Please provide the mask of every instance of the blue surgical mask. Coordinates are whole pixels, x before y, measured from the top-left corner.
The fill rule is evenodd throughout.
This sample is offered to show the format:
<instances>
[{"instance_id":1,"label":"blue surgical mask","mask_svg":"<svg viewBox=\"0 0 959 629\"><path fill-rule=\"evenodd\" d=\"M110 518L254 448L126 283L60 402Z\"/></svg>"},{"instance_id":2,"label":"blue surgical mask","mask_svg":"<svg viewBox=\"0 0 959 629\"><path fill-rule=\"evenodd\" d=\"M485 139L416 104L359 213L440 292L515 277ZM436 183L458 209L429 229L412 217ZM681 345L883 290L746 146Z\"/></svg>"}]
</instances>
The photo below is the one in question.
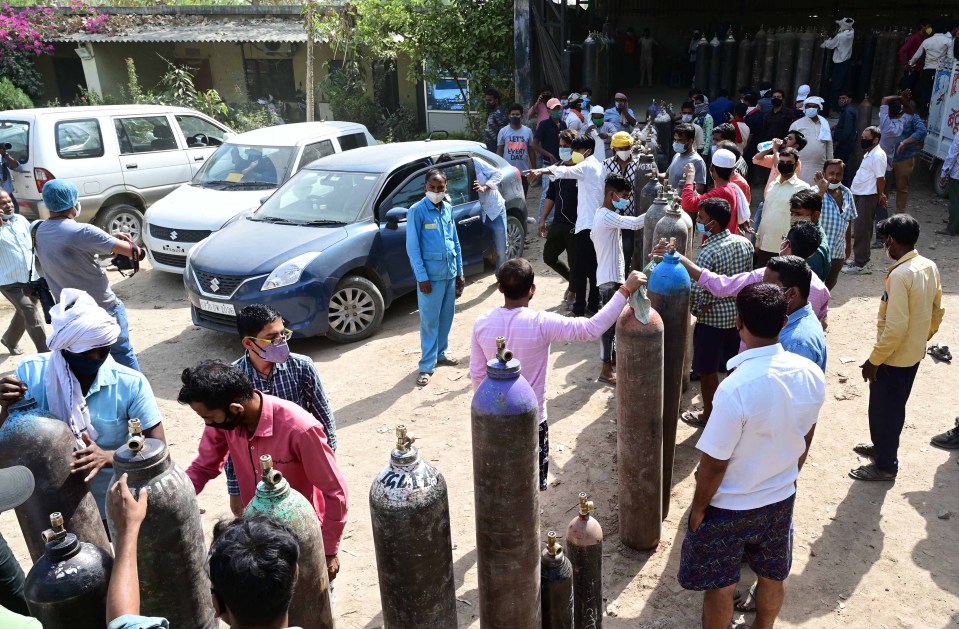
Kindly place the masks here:
<instances>
[{"instance_id":1,"label":"blue surgical mask","mask_svg":"<svg viewBox=\"0 0 959 629\"><path fill-rule=\"evenodd\" d=\"M623 210L627 209L629 202L628 198L620 198L622 199L612 200L612 204L616 210Z\"/></svg>"},{"instance_id":2,"label":"blue surgical mask","mask_svg":"<svg viewBox=\"0 0 959 629\"><path fill-rule=\"evenodd\" d=\"M672 145L673 150L678 153L682 153L685 152L686 148L685 144L681 143L674 142Z\"/></svg>"},{"instance_id":3,"label":"blue surgical mask","mask_svg":"<svg viewBox=\"0 0 959 629\"><path fill-rule=\"evenodd\" d=\"M698 232L703 235L707 235L706 224L701 223L697 221L696 223L696 227Z\"/></svg>"},{"instance_id":4,"label":"blue surgical mask","mask_svg":"<svg viewBox=\"0 0 959 629\"><path fill-rule=\"evenodd\" d=\"M565 162L570 160L572 155L572 149L568 147L561 147L559 150L559 156L562 161Z\"/></svg>"},{"instance_id":5,"label":"blue surgical mask","mask_svg":"<svg viewBox=\"0 0 959 629\"><path fill-rule=\"evenodd\" d=\"M567 100L561 100L561 104L563 108L568 107L569 101Z\"/></svg>"},{"instance_id":6,"label":"blue surgical mask","mask_svg":"<svg viewBox=\"0 0 959 629\"><path fill-rule=\"evenodd\" d=\"M810 107L805 109L805 115L810 118L816 118L819 114L819 109L814 107Z\"/></svg>"},{"instance_id":7,"label":"blue surgical mask","mask_svg":"<svg viewBox=\"0 0 959 629\"><path fill-rule=\"evenodd\" d=\"M588 97L584 97L582 101L584 110L587 106L588 106L590 102L590 98Z\"/></svg>"}]
</instances>

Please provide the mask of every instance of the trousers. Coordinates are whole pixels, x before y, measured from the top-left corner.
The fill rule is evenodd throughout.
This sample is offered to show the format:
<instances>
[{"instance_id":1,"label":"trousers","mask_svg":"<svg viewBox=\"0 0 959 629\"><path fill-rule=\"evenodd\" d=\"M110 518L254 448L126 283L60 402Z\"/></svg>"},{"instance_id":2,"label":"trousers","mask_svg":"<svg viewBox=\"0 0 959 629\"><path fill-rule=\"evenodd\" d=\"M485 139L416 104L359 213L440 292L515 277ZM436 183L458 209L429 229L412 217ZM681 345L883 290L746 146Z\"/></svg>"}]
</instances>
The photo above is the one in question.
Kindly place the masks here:
<instances>
[{"instance_id":1,"label":"trousers","mask_svg":"<svg viewBox=\"0 0 959 629\"><path fill-rule=\"evenodd\" d=\"M417 297L420 316L421 358L419 362L419 372L432 374L435 370L436 364L439 357L445 357L448 347L448 339L455 311L455 278L443 280L430 280L432 289L430 294L425 294L417 288Z\"/></svg>"},{"instance_id":2,"label":"trousers","mask_svg":"<svg viewBox=\"0 0 959 629\"><path fill-rule=\"evenodd\" d=\"M575 241L574 226L567 223L555 221L548 226L546 241L543 248L543 262L568 282L567 291L575 292L571 271L575 263ZM567 263L560 260L560 256L565 250Z\"/></svg>"},{"instance_id":3,"label":"trousers","mask_svg":"<svg viewBox=\"0 0 959 629\"><path fill-rule=\"evenodd\" d=\"M111 309L108 312L116 321L120 327L120 334L117 340L110 348L110 353L116 362L140 372L138 361L133 349L130 339L129 327L127 314L124 303L118 300L116 305Z\"/></svg>"},{"instance_id":4,"label":"trousers","mask_svg":"<svg viewBox=\"0 0 959 629\"><path fill-rule=\"evenodd\" d=\"M599 293L596 281L597 260L594 246L590 236L591 230L585 229L575 234L575 249L573 273L573 279L574 291L576 296L573 311L575 316L583 316L588 308L591 312L597 312L599 308Z\"/></svg>"},{"instance_id":5,"label":"trousers","mask_svg":"<svg viewBox=\"0 0 959 629\"><path fill-rule=\"evenodd\" d=\"M3 336L3 343L10 348L16 348L25 331L28 333L38 353L48 352L42 311L37 298L27 293L28 289L22 285L0 286L0 292L13 306L15 311L6 331Z\"/></svg>"},{"instance_id":6,"label":"trousers","mask_svg":"<svg viewBox=\"0 0 959 629\"><path fill-rule=\"evenodd\" d=\"M866 265L871 259L871 249L876 211L878 204L878 193L869 195L853 195L858 215L853 224L853 258L856 265L861 267Z\"/></svg>"},{"instance_id":7,"label":"trousers","mask_svg":"<svg viewBox=\"0 0 959 629\"><path fill-rule=\"evenodd\" d=\"M602 334L600 346L600 357L602 362L615 365L616 359L615 336L616 325L614 324ZM603 306L612 300L621 285L617 282L608 282L603 284L599 287L600 305Z\"/></svg>"},{"instance_id":8,"label":"trousers","mask_svg":"<svg viewBox=\"0 0 959 629\"><path fill-rule=\"evenodd\" d=\"M16 613L29 616L29 612L23 592L25 580L24 574L16 558L3 537L0 535L0 607Z\"/></svg>"},{"instance_id":9,"label":"trousers","mask_svg":"<svg viewBox=\"0 0 959 629\"><path fill-rule=\"evenodd\" d=\"M947 231L954 235L959 233L959 179L949 178L947 185L949 204L949 221Z\"/></svg>"},{"instance_id":10,"label":"trousers","mask_svg":"<svg viewBox=\"0 0 959 629\"><path fill-rule=\"evenodd\" d=\"M825 108L825 116L832 109L839 109L838 100L840 93L846 86L850 69L852 64L852 58L845 61L833 65L830 86L830 96Z\"/></svg>"},{"instance_id":11,"label":"trousers","mask_svg":"<svg viewBox=\"0 0 959 629\"><path fill-rule=\"evenodd\" d=\"M896 473L898 469L898 460L897 455L901 433L904 426L907 404L919 367L918 363L909 367L895 367L887 365L881 365L878 370L876 381L870 383L870 394L868 408L870 436L874 447L876 465L884 471Z\"/></svg>"},{"instance_id":12,"label":"trousers","mask_svg":"<svg viewBox=\"0 0 959 629\"><path fill-rule=\"evenodd\" d=\"M908 192L909 184L915 165L915 156L909 159L892 162L892 171L896 184L896 213L905 213L908 198Z\"/></svg>"},{"instance_id":13,"label":"trousers","mask_svg":"<svg viewBox=\"0 0 959 629\"><path fill-rule=\"evenodd\" d=\"M651 87L653 83L653 63L652 54L646 54L640 56L640 63L639 82L641 86Z\"/></svg>"},{"instance_id":14,"label":"trousers","mask_svg":"<svg viewBox=\"0 0 959 629\"><path fill-rule=\"evenodd\" d=\"M485 228L490 232L492 239L496 256L495 271L498 272L507 259L507 216L505 210L498 216L491 219L484 214L483 221Z\"/></svg>"}]
</instances>

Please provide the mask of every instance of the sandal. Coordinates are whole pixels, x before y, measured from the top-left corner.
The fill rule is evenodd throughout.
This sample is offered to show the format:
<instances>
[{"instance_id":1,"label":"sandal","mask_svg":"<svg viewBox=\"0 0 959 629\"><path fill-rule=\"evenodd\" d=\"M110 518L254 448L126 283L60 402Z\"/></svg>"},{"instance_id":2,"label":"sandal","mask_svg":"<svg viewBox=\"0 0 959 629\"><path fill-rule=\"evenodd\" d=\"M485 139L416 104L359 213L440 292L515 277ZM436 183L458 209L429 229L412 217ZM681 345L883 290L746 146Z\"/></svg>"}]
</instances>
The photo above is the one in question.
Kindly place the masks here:
<instances>
[{"instance_id":1,"label":"sandal","mask_svg":"<svg viewBox=\"0 0 959 629\"><path fill-rule=\"evenodd\" d=\"M875 454L874 445L867 443L862 443L853 447L853 451L857 454L864 457L875 459Z\"/></svg>"},{"instance_id":2,"label":"sandal","mask_svg":"<svg viewBox=\"0 0 959 629\"><path fill-rule=\"evenodd\" d=\"M856 480L877 482L892 482L897 478L895 473L891 474L880 469L875 464L871 464L854 469L849 471L849 476Z\"/></svg>"},{"instance_id":3,"label":"sandal","mask_svg":"<svg viewBox=\"0 0 959 629\"><path fill-rule=\"evenodd\" d=\"M702 419L702 413L697 414L691 411L682 412L681 418L685 423L696 428L705 428L707 421Z\"/></svg>"},{"instance_id":4,"label":"sandal","mask_svg":"<svg viewBox=\"0 0 959 629\"><path fill-rule=\"evenodd\" d=\"M951 362L952 356L948 346L935 344L928 348L927 353L937 359L944 362Z\"/></svg>"},{"instance_id":5,"label":"sandal","mask_svg":"<svg viewBox=\"0 0 959 629\"><path fill-rule=\"evenodd\" d=\"M420 372L416 382L417 386L426 386L430 381L432 374L427 372Z\"/></svg>"},{"instance_id":6,"label":"sandal","mask_svg":"<svg viewBox=\"0 0 959 629\"><path fill-rule=\"evenodd\" d=\"M437 365L446 366L456 366L460 363L458 359L449 355L441 357L437 360Z\"/></svg>"},{"instance_id":7,"label":"sandal","mask_svg":"<svg viewBox=\"0 0 959 629\"><path fill-rule=\"evenodd\" d=\"M757 608L755 597L756 589L758 581L745 591L736 591L734 598L734 610L741 612L755 612Z\"/></svg>"},{"instance_id":8,"label":"sandal","mask_svg":"<svg viewBox=\"0 0 959 629\"><path fill-rule=\"evenodd\" d=\"M616 375L610 377L600 376L598 379L599 382L611 385L616 387Z\"/></svg>"}]
</instances>

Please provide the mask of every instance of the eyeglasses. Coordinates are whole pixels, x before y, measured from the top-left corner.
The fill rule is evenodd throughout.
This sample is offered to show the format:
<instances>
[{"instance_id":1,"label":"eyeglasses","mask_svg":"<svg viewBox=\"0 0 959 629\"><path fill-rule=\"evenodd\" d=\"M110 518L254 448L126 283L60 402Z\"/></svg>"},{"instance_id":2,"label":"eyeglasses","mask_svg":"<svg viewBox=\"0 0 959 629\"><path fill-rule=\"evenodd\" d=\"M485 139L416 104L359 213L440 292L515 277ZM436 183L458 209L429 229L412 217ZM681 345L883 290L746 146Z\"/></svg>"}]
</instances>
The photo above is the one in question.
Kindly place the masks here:
<instances>
[{"instance_id":1,"label":"eyeglasses","mask_svg":"<svg viewBox=\"0 0 959 629\"><path fill-rule=\"evenodd\" d=\"M272 339L266 339L250 336L244 337L244 338L274 345L280 345L288 341L292 336L293 332L289 329L285 329Z\"/></svg>"}]
</instances>

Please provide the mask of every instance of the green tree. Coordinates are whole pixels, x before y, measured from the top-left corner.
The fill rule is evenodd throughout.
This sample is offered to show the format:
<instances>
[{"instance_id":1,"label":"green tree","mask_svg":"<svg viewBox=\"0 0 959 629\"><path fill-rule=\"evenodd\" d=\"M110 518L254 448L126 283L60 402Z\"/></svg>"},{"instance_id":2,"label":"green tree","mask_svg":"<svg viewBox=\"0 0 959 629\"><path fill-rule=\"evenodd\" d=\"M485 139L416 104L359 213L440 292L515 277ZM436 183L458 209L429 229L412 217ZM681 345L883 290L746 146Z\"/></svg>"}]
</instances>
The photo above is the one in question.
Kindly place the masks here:
<instances>
[{"instance_id":1,"label":"green tree","mask_svg":"<svg viewBox=\"0 0 959 629\"><path fill-rule=\"evenodd\" d=\"M8 78L5 77L0 80L0 111L33 108L33 103L26 93L11 82Z\"/></svg>"}]
</instances>

